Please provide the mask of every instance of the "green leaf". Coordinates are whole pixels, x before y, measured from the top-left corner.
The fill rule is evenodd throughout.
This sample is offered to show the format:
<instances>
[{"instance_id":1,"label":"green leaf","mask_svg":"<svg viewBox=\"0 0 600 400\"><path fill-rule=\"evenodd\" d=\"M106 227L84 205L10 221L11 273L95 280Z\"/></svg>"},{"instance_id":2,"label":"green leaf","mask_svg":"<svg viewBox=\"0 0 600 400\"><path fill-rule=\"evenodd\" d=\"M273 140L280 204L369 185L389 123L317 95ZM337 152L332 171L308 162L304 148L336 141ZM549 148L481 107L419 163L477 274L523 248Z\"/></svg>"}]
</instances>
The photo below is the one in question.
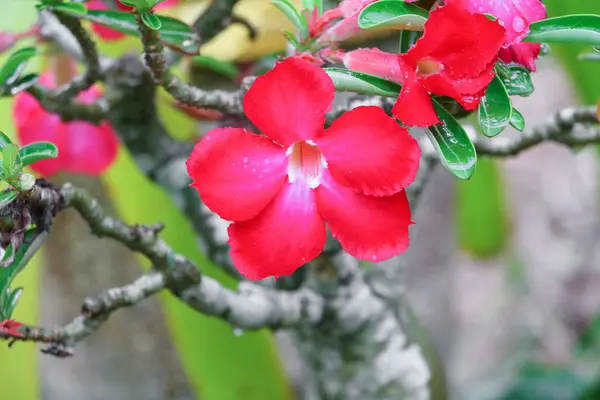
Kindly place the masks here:
<instances>
[{"instance_id":1,"label":"green leaf","mask_svg":"<svg viewBox=\"0 0 600 400\"><path fill-rule=\"evenodd\" d=\"M400 45L399 47L400 53L406 53L416 42L424 33L420 31L406 30L402 30L400 33Z\"/></svg>"},{"instance_id":2,"label":"green leaf","mask_svg":"<svg viewBox=\"0 0 600 400\"><path fill-rule=\"evenodd\" d=\"M297 30L297 31L301 33L303 38L307 36L308 30L306 19L298 12L293 4L288 0L272 0L272 4L280 10L292 23Z\"/></svg>"},{"instance_id":3,"label":"green leaf","mask_svg":"<svg viewBox=\"0 0 600 400\"><path fill-rule=\"evenodd\" d=\"M442 163L452 174L461 179L469 179L474 172L477 161L477 157L475 148L461 124L436 101L432 99L437 115L443 123L431 126L427 131L428 136L437 152Z\"/></svg>"},{"instance_id":4,"label":"green leaf","mask_svg":"<svg viewBox=\"0 0 600 400\"><path fill-rule=\"evenodd\" d=\"M506 66L506 73L498 74L499 75L506 90L509 95L516 95L524 97L528 96L534 92L534 86L529 71L524 67L516 64L514 65Z\"/></svg>"},{"instance_id":5,"label":"green leaf","mask_svg":"<svg viewBox=\"0 0 600 400\"><path fill-rule=\"evenodd\" d=\"M123 4L127 6L134 7L138 12L142 13L146 13L152 9L157 4L163 1L164 0L120 0Z\"/></svg>"},{"instance_id":6,"label":"green leaf","mask_svg":"<svg viewBox=\"0 0 600 400\"><path fill-rule=\"evenodd\" d=\"M374 76L353 71L341 68L324 68L325 71L333 81L337 91L348 91L362 94L375 95L390 97L397 97L401 91L401 86L395 83Z\"/></svg>"},{"instance_id":7,"label":"green leaf","mask_svg":"<svg viewBox=\"0 0 600 400\"><path fill-rule=\"evenodd\" d=\"M17 79L24 69L28 61L33 57L37 55L37 49L28 47L20 49L13 53L3 65L0 69L0 85L9 85Z\"/></svg>"},{"instance_id":8,"label":"green leaf","mask_svg":"<svg viewBox=\"0 0 600 400\"><path fill-rule=\"evenodd\" d=\"M161 38L164 44L174 49L189 55L197 55L200 48L200 39L194 30L182 21L166 16L156 16L160 22L161 26L159 30ZM134 14L111 10L88 10L87 14L81 16L82 19L88 20L102 25L107 26L120 32L135 36L139 35Z\"/></svg>"},{"instance_id":9,"label":"green leaf","mask_svg":"<svg viewBox=\"0 0 600 400\"><path fill-rule=\"evenodd\" d=\"M18 192L14 190L9 190L1 192L0 193L0 209L4 208L5 207L17 198Z\"/></svg>"},{"instance_id":10,"label":"green leaf","mask_svg":"<svg viewBox=\"0 0 600 400\"><path fill-rule=\"evenodd\" d=\"M198 67L205 69L211 70L232 80L238 76L240 72L238 67L233 63L219 60L210 56L200 55L192 58L192 62L193 66Z\"/></svg>"},{"instance_id":11,"label":"green leaf","mask_svg":"<svg viewBox=\"0 0 600 400\"><path fill-rule=\"evenodd\" d=\"M363 29L379 28L384 27L405 30L423 30L425 23L429 16L428 11L412 4L401 1L393 0L383 0L371 4L364 8L359 17L358 22L358 26Z\"/></svg>"},{"instance_id":12,"label":"green leaf","mask_svg":"<svg viewBox=\"0 0 600 400\"><path fill-rule=\"evenodd\" d=\"M0 131L0 151L4 149L8 144L12 144L13 143L12 141L4 132Z\"/></svg>"},{"instance_id":13,"label":"green leaf","mask_svg":"<svg viewBox=\"0 0 600 400\"><path fill-rule=\"evenodd\" d=\"M50 158L56 158L58 155L58 148L53 143L49 142L36 142L24 146L19 149L19 153L23 166L26 166L38 161Z\"/></svg>"},{"instance_id":14,"label":"green leaf","mask_svg":"<svg viewBox=\"0 0 600 400\"><path fill-rule=\"evenodd\" d=\"M19 172L20 172L19 148L14 144L9 144L2 149L3 165L7 175L7 178L11 178Z\"/></svg>"},{"instance_id":15,"label":"green leaf","mask_svg":"<svg viewBox=\"0 0 600 400\"><path fill-rule=\"evenodd\" d=\"M525 128L525 120L523 116L517 109L513 108L510 120L510 125L514 128L521 132L523 132Z\"/></svg>"},{"instance_id":16,"label":"green leaf","mask_svg":"<svg viewBox=\"0 0 600 400\"><path fill-rule=\"evenodd\" d=\"M9 86L7 88L7 93L13 96L23 91L36 84L39 80L39 76L35 73L31 73L20 77L14 82ZM0 90L0 94L5 94L4 91Z\"/></svg>"},{"instance_id":17,"label":"green leaf","mask_svg":"<svg viewBox=\"0 0 600 400\"><path fill-rule=\"evenodd\" d=\"M500 78L496 75L487 88L478 108L478 116L481 129L485 136L492 137L497 135L505 129L509 125L512 109L510 98Z\"/></svg>"},{"instance_id":18,"label":"green leaf","mask_svg":"<svg viewBox=\"0 0 600 400\"><path fill-rule=\"evenodd\" d=\"M600 15L586 14L580 14L578 15L570 15L555 17L533 22L530 25L530 31L523 40L525 42L548 43L575 43L586 44L594 46L600 46Z\"/></svg>"},{"instance_id":19,"label":"green leaf","mask_svg":"<svg viewBox=\"0 0 600 400\"><path fill-rule=\"evenodd\" d=\"M88 10L87 11L86 5L82 3L66 2L62 2L64 3L59 3L52 6L53 11L55 11L79 17L86 14Z\"/></svg>"},{"instance_id":20,"label":"green leaf","mask_svg":"<svg viewBox=\"0 0 600 400\"><path fill-rule=\"evenodd\" d=\"M158 30L160 29L162 24L161 23L160 19L155 15L151 13L141 13L140 16L142 20L143 23L149 28L153 30Z\"/></svg>"},{"instance_id":21,"label":"green leaf","mask_svg":"<svg viewBox=\"0 0 600 400\"><path fill-rule=\"evenodd\" d=\"M9 287L6 292L6 298L3 303L2 316L0 316L0 320L5 319L10 319L13 313L17 303L20 297L23 292L23 288L18 288L11 291Z\"/></svg>"},{"instance_id":22,"label":"green leaf","mask_svg":"<svg viewBox=\"0 0 600 400\"><path fill-rule=\"evenodd\" d=\"M600 61L600 52L596 51L592 52L586 52L579 55L579 60L592 61Z\"/></svg>"},{"instance_id":23,"label":"green leaf","mask_svg":"<svg viewBox=\"0 0 600 400\"><path fill-rule=\"evenodd\" d=\"M294 48L298 49L302 48L300 43L293 33L286 29L282 29L281 31L282 33L286 39Z\"/></svg>"}]
</instances>

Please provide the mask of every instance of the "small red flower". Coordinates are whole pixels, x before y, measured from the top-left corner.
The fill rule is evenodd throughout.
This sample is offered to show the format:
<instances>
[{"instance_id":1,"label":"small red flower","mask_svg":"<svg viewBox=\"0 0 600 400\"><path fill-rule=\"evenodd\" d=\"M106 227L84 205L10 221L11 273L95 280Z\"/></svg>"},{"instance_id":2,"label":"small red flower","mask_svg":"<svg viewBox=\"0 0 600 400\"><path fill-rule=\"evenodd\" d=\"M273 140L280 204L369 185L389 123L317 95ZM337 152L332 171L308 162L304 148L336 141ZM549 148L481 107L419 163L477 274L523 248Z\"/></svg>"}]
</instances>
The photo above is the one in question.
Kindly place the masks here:
<instances>
[{"instance_id":1,"label":"small red flower","mask_svg":"<svg viewBox=\"0 0 600 400\"><path fill-rule=\"evenodd\" d=\"M429 93L450 97L456 100L467 110L475 109L494 75L493 67L504 38L504 29L496 22L490 20L482 14L473 14L458 6L450 4L437 8L431 12L423 35L408 52L400 55L386 53L376 49L360 49L347 53L344 57L344 64L349 69L382 77L402 84L402 90L392 113L406 125L426 127L440 122L435 112Z\"/></svg>"},{"instance_id":2,"label":"small red flower","mask_svg":"<svg viewBox=\"0 0 600 400\"><path fill-rule=\"evenodd\" d=\"M409 244L410 207L404 190L413 180L419 165L420 150L416 141L379 107L360 107L345 113L324 130L325 115L332 105L335 89L332 81L322 69L297 58L288 58L257 79L244 98L243 105L246 116L265 136L255 134L240 128L220 128L212 130L196 144L186 164L194 185L207 207L226 220L233 221L228 230L232 259L237 269L246 277L254 280L291 274L303 264L317 257L324 247L326 236L325 223L347 252L358 258L377 262L404 252Z\"/></svg>"},{"instance_id":3,"label":"small red flower","mask_svg":"<svg viewBox=\"0 0 600 400\"><path fill-rule=\"evenodd\" d=\"M115 41L121 39L127 35L125 34L103 25L95 23L91 23L92 30L101 37L104 41ZM89 10L107 10L110 8L101 0L91 0L86 3ZM180 0L165 0L154 7L155 10L163 9L175 6ZM127 6L117 0L115 0L118 9L129 12L133 11L133 7Z\"/></svg>"},{"instance_id":4,"label":"small red flower","mask_svg":"<svg viewBox=\"0 0 600 400\"><path fill-rule=\"evenodd\" d=\"M506 30L503 48L500 52L500 58L506 62L516 62L528 68L532 71L536 70L535 61L541 51L541 45L536 43L525 43L521 42L529 31L530 23L547 17L546 9L541 0L446 0L445 4L452 4L460 6L472 12L484 13L488 13L497 17Z\"/></svg>"},{"instance_id":5,"label":"small red flower","mask_svg":"<svg viewBox=\"0 0 600 400\"><path fill-rule=\"evenodd\" d=\"M5 321L0 321L0 334L11 335L9 336L18 337L24 337L24 334L19 331L18 329L22 327L24 324L15 320L3 320Z\"/></svg>"},{"instance_id":6,"label":"small red flower","mask_svg":"<svg viewBox=\"0 0 600 400\"><path fill-rule=\"evenodd\" d=\"M26 92L22 92L15 96L13 107L13 116L16 122L17 134L22 145L40 141L50 141L58 147L59 153L57 158L39 161L31 165L32 169L43 176L48 177L53 175L60 171L85 174L95 176L105 171L115 159L118 151L118 139L108 122L104 122L97 126L84 121L62 122L58 115L50 113L43 109L35 98ZM93 87L77 96L79 101L89 104L96 100L100 96L100 92L97 88ZM52 74L48 72L41 75L40 82L49 87L55 86Z\"/></svg>"}]
</instances>

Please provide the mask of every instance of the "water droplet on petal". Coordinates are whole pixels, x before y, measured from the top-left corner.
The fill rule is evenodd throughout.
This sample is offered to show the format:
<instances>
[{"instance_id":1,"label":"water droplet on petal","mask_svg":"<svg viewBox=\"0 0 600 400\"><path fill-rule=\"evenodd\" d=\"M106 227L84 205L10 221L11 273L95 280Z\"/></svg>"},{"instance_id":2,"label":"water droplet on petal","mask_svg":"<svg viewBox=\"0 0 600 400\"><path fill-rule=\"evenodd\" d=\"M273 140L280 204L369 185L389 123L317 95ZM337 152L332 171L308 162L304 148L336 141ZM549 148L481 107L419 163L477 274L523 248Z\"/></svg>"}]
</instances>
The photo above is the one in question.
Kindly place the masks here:
<instances>
[{"instance_id":1,"label":"water droplet on petal","mask_svg":"<svg viewBox=\"0 0 600 400\"><path fill-rule=\"evenodd\" d=\"M525 29L525 22L523 18L519 16L518 16L514 18L512 23L512 27L515 32L520 33Z\"/></svg>"},{"instance_id":2,"label":"water droplet on petal","mask_svg":"<svg viewBox=\"0 0 600 400\"><path fill-rule=\"evenodd\" d=\"M244 163L247 163L248 161L248 157L244 157L243 160Z\"/></svg>"}]
</instances>

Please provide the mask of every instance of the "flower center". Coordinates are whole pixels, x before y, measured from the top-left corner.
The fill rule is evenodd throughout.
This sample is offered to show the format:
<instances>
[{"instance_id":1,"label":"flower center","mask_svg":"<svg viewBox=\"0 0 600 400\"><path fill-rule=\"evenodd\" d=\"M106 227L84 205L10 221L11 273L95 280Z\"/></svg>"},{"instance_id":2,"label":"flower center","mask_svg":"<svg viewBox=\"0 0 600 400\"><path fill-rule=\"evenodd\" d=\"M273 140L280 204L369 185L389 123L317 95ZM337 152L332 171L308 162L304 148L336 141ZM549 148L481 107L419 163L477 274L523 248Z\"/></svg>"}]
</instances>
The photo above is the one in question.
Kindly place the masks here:
<instances>
[{"instance_id":1,"label":"flower center","mask_svg":"<svg viewBox=\"0 0 600 400\"><path fill-rule=\"evenodd\" d=\"M434 60L425 58L417 61L417 67L416 71L419 76L425 76L435 74L440 72L443 68L442 64Z\"/></svg>"},{"instance_id":2,"label":"flower center","mask_svg":"<svg viewBox=\"0 0 600 400\"><path fill-rule=\"evenodd\" d=\"M313 189L319 186L321 182L322 169L327 167L326 161L315 143L308 141L304 141L293 144L287 151L289 157L288 172L289 181L292 183L298 181L305 182L309 187Z\"/></svg>"}]
</instances>

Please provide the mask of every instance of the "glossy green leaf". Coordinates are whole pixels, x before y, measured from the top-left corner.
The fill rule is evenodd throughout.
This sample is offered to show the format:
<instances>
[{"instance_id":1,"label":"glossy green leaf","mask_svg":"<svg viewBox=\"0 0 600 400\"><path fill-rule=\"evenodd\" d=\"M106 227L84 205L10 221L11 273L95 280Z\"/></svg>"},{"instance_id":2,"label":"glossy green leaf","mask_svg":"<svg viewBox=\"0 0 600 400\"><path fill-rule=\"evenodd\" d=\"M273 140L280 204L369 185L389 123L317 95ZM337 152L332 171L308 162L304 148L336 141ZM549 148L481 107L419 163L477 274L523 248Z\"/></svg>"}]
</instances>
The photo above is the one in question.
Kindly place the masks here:
<instances>
[{"instance_id":1,"label":"glossy green leaf","mask_svg":"<svg viewBox=\"0 0 600 400\"><path fill-rule=\"evenodd\" d=\"M461 124L436 101L433 100L435 110L442 123L434 125L428 128L427 133L433 145L437 152L442 163L452 174L461 179L469 179L474 172L477 161L477 156L475 148Z\"/></svg>"},{"instance_id":2,"label":"glossy green leaf","mask_svg":"<svg viewBox=\"0 0 600 400\"><path fill-rule=\"evenodd\" d=\"M306 37L308 30L308 26L305 18L298 12L293 4L288 0L272 0L272 4L280 10L292 23L298 32L302 34L302 37Z\"/></svg>"},{"instance_id":3,"label":"glossy green leaf","mask_svg":"<svg viewBox=\"0 0 600 400\"><path fill-rule=\"evenodd\" d=\"M412 4L401 1L393 0L383 0L371 4L364 8L359 17L358 22L358 26L363 29L379 28L384 27L405 30L423 30L424 25L427 20L429 15L428 11Z\"/></svg>"},{"instance_id":4,"label":"glossy green leaf","mask_svg":"<svg viewBox=\"0 0 600 400\"><path fill-rule=\"evenodd\" d=\"M28 61L32 58L37 55L37 49L28 47L20 49L13 53L5 62L0 69L0 85L10 85L16 80L23 71Z\"/></svg>"},{"instance_id":5,"label":"glossy green leaf","mask_svg":"<svg viewBox=\"0 0 600 400\"><path fill-rule=\"evenodd\" d=\"M586 44L594 46L600 46L600 15L586 14L568 15L550 18L537 21L531 23L529 32L523 40L525 42L548 43L575 43Z\"/></svg>"},{"instance_id":6,"label":"glossy green leaf","mask_svg":"<svg viewBox=\"0 0 600 400\"><path fill-rule=\"evenodd\" d=\"M149 11L154 7L154 6L164 0L118 0L122 3L127 6L133 7L138 11L142 13L145 13Z\"/></svg>"},{"instance_id":7,"label":"glossy green leaf","mask_svg":"<svg viewBox=\"0 0 600 400\"><path fill-rule=\"evenodd\" d=\"M23 91L36 84L39 80L39 75L34 73L30 73L20 77L9 86L5 89L7 89L5 94L0 88L0 95L9 94L13 96Z\"/></svg>"},{"instance_id":8,"label":"glossy green leaf","mask_svg":"<svg viewBox=\"0 0 600 400\"><path fill-rule=\"evenodd\" d=\"M506 66L502 73L497 74L499 75L506 90L509 95L516 95L524 97L528 96L533 93L535 89L529 72L525 67L516 64L514 65Z\"/></svg>"},{"instance_id":9,"label":"glossy green leaf","mask_svg":"<svg viewBox=\"0 0 600 400\"><path fill-rule=\"evenodd\" d=\"M56 158L58 155L58 148L53 143L49 142L37 142L24 146L19 149L19 154L21 158L21 163L26 166L38 161L50 158Z\"/></svg>"},{"instance_id":10,"label":"glossy green leaf","mask_svg":"<svg viewBox=\"0 0 600 400\"><path fill-rule=\"evenodd\" d=\"M8 190L6 191L0 192L0 209L4 208L6 206L16 199L17 198L18 192L14 190Z\"/></svg>"},{"instance_id":11,"label":"glossy green leaf","mask_svg":"<svg viewBox=\"0 0 600 400\"><path fill-rule=\"evenodd\" d=\"M23 292L23 288L17 288L13 290L9 289L5 292L7 293L6 298L3 303L2 315L0 316L0 320L5 319L10 319Z\"/></svg>"},{"instance_id":12,"label":"glossy green leaf","mask_svg":"<svg viewBox=\"0 0 600 400\"><path fill-rule=\"evenodd\" d=\"M592 61L600 61L600 52L596 51L592 52L586 52L579 55L579 60Z\"/></svg>"},{"instance_id":13,"label":"glossy green leaf","mask_svg":"<svg viewBox=\"0 0 600 400\"><path fill-rule=\"evenodd\" d=\"M402 30L400 33L400 45L399 47L400 53L406 53L416 42L424 33L420 31L406 30Z\"/></svg>"},{"instance_id":14,"label":"glossy green leaf","mask_svg":"<svg viewBox=\"0 0 600 400\"><path fill-rule=\"evenodd\" d=\"M200 39L194 30L182 21L169 17L156 15L162 27L159 28L161 39L165 45L189 55L194 55L198 54L200 47ZM123 33L136 36L139 36L135 16L131 13L112 10L88 10L87 14L81 16L81 18L109 27Z\"/></svg>"},{"instance_id":15,"label":"glossy green leaf","mask_svg":"<svg viewBox=\"0 0 600 400\"><path fill-rule=\"evenodd\" d=\"M240 74L240 70L234 63L230 62L223 61L209 56L200 55L192 58L192 63L194 67L199 67L203 69L207 69L217 73L226 77L233 80Z\"/></svg>"},{"instance_id":16,"label":"glossy green leaf","mask_svg":"<svg viewBox=\"0 0 600 400\"><path fill-rule=\"evenodd\" d=\"M153 30L158 30L160 29L162 25L160 20L155 14L149 13L141 13L140 16L143 23L149 28Z\"/></svg>"},{"instance_id":17,"label":"glossy green leaf","mask_svg":"<svg viewBox=\"0 0 600 400\"><path fill-rule=\"evenodd\" d=\"M497 135L505 129L509 125L512 111L512 107L510 98L499 76L495 76L487 88L478 108L478 117L482 132L488 137L492 137Z\"/></svg>"},{"instance_id":18,"label":"glossy green leaf","mask_svg":"<svg viewBox=\"0 0 600 400\"><path fill-rule=\"evenodd\" d=\"M9 178L15 175L20 172L19 148L14 144L9 144L2 149L2 163L7 175Z\"/></svg>"},{"instance_id":19,"label":"glossy green leaf","mask_svg":"<svg viewBox=\"0 0 600 400\"><path fill-rule=\"evenodd\" d=\"M0 131L0 150L1 150L9 144L10 144L14 143L12 141L4 132Z\"/></svg>"},{"instance_id":20,"label":"glossy green leaf","mask_svg":"<svg viewBox=\"0 0 600 400\"><path fill-rule=\"evenodd\" d=\"M72 15L78 17L87 13L87 8L83 3L67 2L63 2L52 6L52 10L63 13Z\"/></svg>"},{"instance_id":21,"label":"glossy green leaf","mask_svg":"<svg viewBox=\"0 0 600 400\"><path fill-rule=\"evenodd\" d=\"M374 76L340 68L324 68L325 71L333 81L337 91L348 91L362 94L375 95L390 97L397 97L401 91L401 86L397 84Z\"/></svg>"},{"instance_id":22,"label":"glossy green leaf","mask_svg":"<svg viewBox=\"0 0 600 400\"><path fill-rule=\"evenodd\" d=\"M517 109L513 108L510 120L510 125L514 128L521 132L523 132L525 128L525 120L523 116Z\"/></svg>"}]
</instances>

